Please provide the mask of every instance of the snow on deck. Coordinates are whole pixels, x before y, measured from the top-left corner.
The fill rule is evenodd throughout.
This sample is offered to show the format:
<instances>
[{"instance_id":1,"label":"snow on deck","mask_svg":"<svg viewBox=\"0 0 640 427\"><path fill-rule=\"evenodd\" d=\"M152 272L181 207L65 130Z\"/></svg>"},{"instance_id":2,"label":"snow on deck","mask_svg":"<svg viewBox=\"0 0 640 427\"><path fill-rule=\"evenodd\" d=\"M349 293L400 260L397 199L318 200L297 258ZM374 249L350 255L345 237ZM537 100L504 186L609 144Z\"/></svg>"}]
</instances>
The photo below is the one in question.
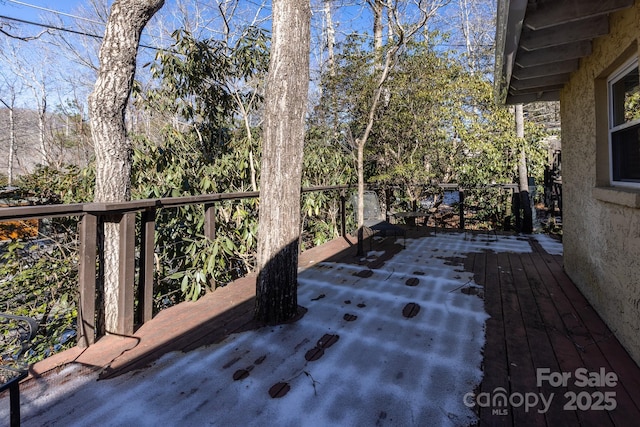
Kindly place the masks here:
<instances>
[{"instance_id":1,"label":"snow on deck","mask_svg":"<svg viewBox=\"0 0 640 427\"><path fill-rule=\"evenodd\" d=\"M439 425L465 426L477 422L477 416L464 403L463 397L481 383L485 314L482 299L468 290L478 288L471 273L463 270L459 260L467 253L486 250L523 253L532 251L528 241L509 236L500 236L498 242L487 243L480 238L466 240L465 235L446 233L428 239L406 240L406 247L380 268L372 270L362 266L323 262L299 271L299 304L309 310L302 319L294 323L235 334L220 343L189 352L168 354L148 368L107 380L96 381L97 374L79 376L60 386L35 385L22 392L22 418L24 426L119 426L196 425L235 426L258 425L303 426ZM0 401L0 420L8 420L8 396ZM367 256L373 259L381 254L373 252Z\"/></svg>"}]
</instances>

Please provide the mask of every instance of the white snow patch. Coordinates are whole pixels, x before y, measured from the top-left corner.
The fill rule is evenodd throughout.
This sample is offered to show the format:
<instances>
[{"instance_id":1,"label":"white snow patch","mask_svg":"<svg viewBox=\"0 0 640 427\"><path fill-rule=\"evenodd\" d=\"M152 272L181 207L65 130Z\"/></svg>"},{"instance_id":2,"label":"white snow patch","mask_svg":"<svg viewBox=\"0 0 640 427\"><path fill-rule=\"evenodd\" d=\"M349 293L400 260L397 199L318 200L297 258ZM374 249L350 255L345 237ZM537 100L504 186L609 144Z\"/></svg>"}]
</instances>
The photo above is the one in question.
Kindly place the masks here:
<instances>
[{"instance_id":1,"label":"white snow patch","mask_svg":"<svg viewBox=\"0 0 640 427\"><path fill-rule=\"evenodd\" d=\"M95 376L83 376L57 387L30 387L22 393L23 425L104 426L211 425L222 426L272 425L287 426L456 425L465 426L477 421L475 414L463 404L463 396L480 384L486 315L481 298L460 292L464 286L476 286L472 274L451 263L451 258L489 249L496 251L531 252L529 242L512 237L502 237L488 247L486 242L465 240L464 234L442 234L432 238L406 241L406 248L366 278L354 275L367 267L325 262L313 265L299 274L299 304L309 309L299 322L232 335L222 342L187 353L171 353L158 360L152 367L109 380L95 381ZM305 355L326 334L339 336L317 361L307 361ZM291 390L282 398L270 398L269 389L278 382L286 382ZM409 302L421 308L415 317L405 318L402 311ZM8 399L4 398L0 406L0 419L8 420ZM249 373L245 379L234 380L234 373L244 369ZM358 316L350 322L344 315Z\"/></svg>"},{"instance_id":2,"label":"white snow patch","mask_svg":"<svg viewBox=\"0 0 640 427\"><path fill-rule=\"evenodd\" d=\"M542 246L542 247L546 252L552 255L563 255L563 246L562 242L548 235L544 234L535 234L531 236Z\"/></svg>"}]
</instances>

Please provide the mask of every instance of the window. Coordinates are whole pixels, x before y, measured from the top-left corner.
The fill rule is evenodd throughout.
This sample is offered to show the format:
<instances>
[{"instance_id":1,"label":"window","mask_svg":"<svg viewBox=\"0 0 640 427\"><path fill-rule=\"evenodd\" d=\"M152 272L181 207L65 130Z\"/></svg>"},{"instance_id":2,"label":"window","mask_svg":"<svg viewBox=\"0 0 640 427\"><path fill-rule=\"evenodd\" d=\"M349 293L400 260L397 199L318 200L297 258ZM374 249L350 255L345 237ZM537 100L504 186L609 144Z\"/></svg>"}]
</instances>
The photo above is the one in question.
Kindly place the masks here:
<instances>
[{"instance_id":1,"label":"window","mask_svg":"<svg viewBox=\"0 0 640 427\"><path fill-rule=\"evenodd\" d=\"M615 72L608 80L609 106L610 175L611 184L631 186L640 188L640 80L637 56Z\"/></svg>"}]
</instances>

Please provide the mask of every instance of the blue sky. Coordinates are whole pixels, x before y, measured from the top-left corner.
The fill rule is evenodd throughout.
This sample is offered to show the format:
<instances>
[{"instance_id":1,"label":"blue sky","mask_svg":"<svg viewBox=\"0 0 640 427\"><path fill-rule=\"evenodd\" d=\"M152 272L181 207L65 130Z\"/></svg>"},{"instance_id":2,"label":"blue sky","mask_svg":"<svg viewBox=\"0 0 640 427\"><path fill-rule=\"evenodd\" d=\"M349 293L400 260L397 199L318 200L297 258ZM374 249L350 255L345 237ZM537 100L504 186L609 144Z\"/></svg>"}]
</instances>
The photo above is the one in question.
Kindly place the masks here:
<instances>
[{"instance_id":1,"label":"blue sky","mask_svg":"<svg viewBox=\"0 0 640 427\"><path fill-rule=\"evenodd\" d=\"M58 16L62 18L69 19L68 17L43 10L38 8L49 9L65 13L72 14L77 7L82 2L78 0L52 1L46 0L0 0L0 6L1 14L5 16L39 22L41 22L41 16L53 17ZM33 7L27 6L32 5Z\"/></svg>"},{"instance_id":2,"label":"blue sky","mask_svg":"<svg viewBox=\"0 0 640 427\"><path fill-rule=\"evenodd\" d=\"M64 29L87 32L98 37L103 34L103 26L81 17L91 15L80 10L89 8L89 2L85 0L0 0L0 20L3 24L3 30L19 37L34 37L42 33L45 28L9 20L11 18L44 24L48 23ZM333 9L333 19L338 41L347 34L354 31L371 33L372 18L371 13L364 0L336 0ZM172 42L168 34L182 25L182 18L172 14L176 8L176 0L166 0L163 8L149 25L143 34L141 45L160 47L166 47ZM312 0L313 19L312 60L317 65L322 59L318 54L321 43L322 12L319 8L320 1ZM80 50L85 49L86 55L95 65L97 52L96 39L66 36ZM43 36L40 41L25 43L14 40L14 44L24 51L26 57L34 56L31 63L35 64L42 59L38 46L48 44ZM49 62L57 62L50 65L49 77L61 73L69 74L76 66L71 62L64 63L63 55L54 53L54 58L49 58ZM207 21L209 14L205 14L200 36L209 37L222 27L220 18ZM252 16L251 11L263 0L242 0L240 3L247 14L245 18ZM200 7L203 12L216 12L209 5L209 0L193 0L184 3ZM149 62L155 54L155 50L141 49L139 59L141 64ZM429 28L433 29L444 23L451 29L453 25L444 13L437 21L430 22ZM260 24L269 27L269 22L265 16L270 12L270 1L260 15L266 19ZM440 48L451 49L456 45L444 43ZM154 34L156 37L146 37L145 33ZM0 63L0 71L4 67Z\"/></svg>"}]
</instances>

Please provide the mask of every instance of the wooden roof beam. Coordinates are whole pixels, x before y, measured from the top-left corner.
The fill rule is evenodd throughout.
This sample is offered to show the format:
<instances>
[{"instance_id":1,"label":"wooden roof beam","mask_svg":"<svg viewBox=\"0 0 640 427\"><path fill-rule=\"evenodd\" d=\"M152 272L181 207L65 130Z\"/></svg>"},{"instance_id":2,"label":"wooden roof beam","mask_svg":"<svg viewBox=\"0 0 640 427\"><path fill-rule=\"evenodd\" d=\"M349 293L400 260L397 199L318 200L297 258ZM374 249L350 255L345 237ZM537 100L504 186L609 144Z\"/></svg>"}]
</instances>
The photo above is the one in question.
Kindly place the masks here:
<instances>
[{"instance_id":1,"label":"wooden roof beam","mask_svg":"<svg viewBox=\"0 0 640 427\"><path fill-rule=\"evenodd\" d=\"M520 47L525 50L529 51L592 39L607 34L609 30L608 16L602 15L574 22L559 25L535 31L528 29L523 29L520 40Z\"/></svg>"},{"instance_id":2,"label":"wooden roof beam","mask_svg":"<svg viewBox=\"0 0 640 427\"><path fill-rule=\"evenodd\" d=\"M529 11L523 25L532 30L538 30L601 15L605 15L618 10L633 6L635 0L567 0L563 1L551 1L539 4L535 11Z\"/></svg>"},{"instance_id":3,"label":"wooden roof beam","mask_svg":"<svg viewBox=\"0 0 640 427\"><path fill-rule=\"evenodd\" d=\"M514 91L519 92L526 89L543 88L551 86L561 86L568 82L569 78L569 74L562 74L552 75L544 77L520 80L513 80L511 86Z\"/></svg>"},{"instance_id":4,"label":"wooden roof beam","mask_svg":"<svg viewBox=\"0 0 640 427\"><path fill-rule=\"evenodd\" d=\"M560 95L559 91L550 91L548 92L542 92L519 95L511 95L507 96L506 103L510 105L522 104L526 104L534 102L553 101L557 101L560 99Z\"/></svg>"},{"instance_id":5,"label":"wooden roof beam","mask_svg":"<svg viewBox=\"0 0 640 427\"><path fill-rule=\"evenodd\" d=\"M579 65L579 59L573 59L565 61L546 64L524 68L518 67L515 68L512 75L513 79L521 80L566 73L570 73L576 71Z\"/></svg>"},{"instance_id":6,"label":"wooden roof beam","mask_svg":"<svg viewBox=\"0 0 640 427\"><path fill-rule=\"evenodd\" d=\"M519 50L516 59L516 64L521 67L525 68L569 60L582 58L591 54L592 49L590 40L557 46L549 49L541 49L529 52Z\"/></svg>"}]
</instances>

